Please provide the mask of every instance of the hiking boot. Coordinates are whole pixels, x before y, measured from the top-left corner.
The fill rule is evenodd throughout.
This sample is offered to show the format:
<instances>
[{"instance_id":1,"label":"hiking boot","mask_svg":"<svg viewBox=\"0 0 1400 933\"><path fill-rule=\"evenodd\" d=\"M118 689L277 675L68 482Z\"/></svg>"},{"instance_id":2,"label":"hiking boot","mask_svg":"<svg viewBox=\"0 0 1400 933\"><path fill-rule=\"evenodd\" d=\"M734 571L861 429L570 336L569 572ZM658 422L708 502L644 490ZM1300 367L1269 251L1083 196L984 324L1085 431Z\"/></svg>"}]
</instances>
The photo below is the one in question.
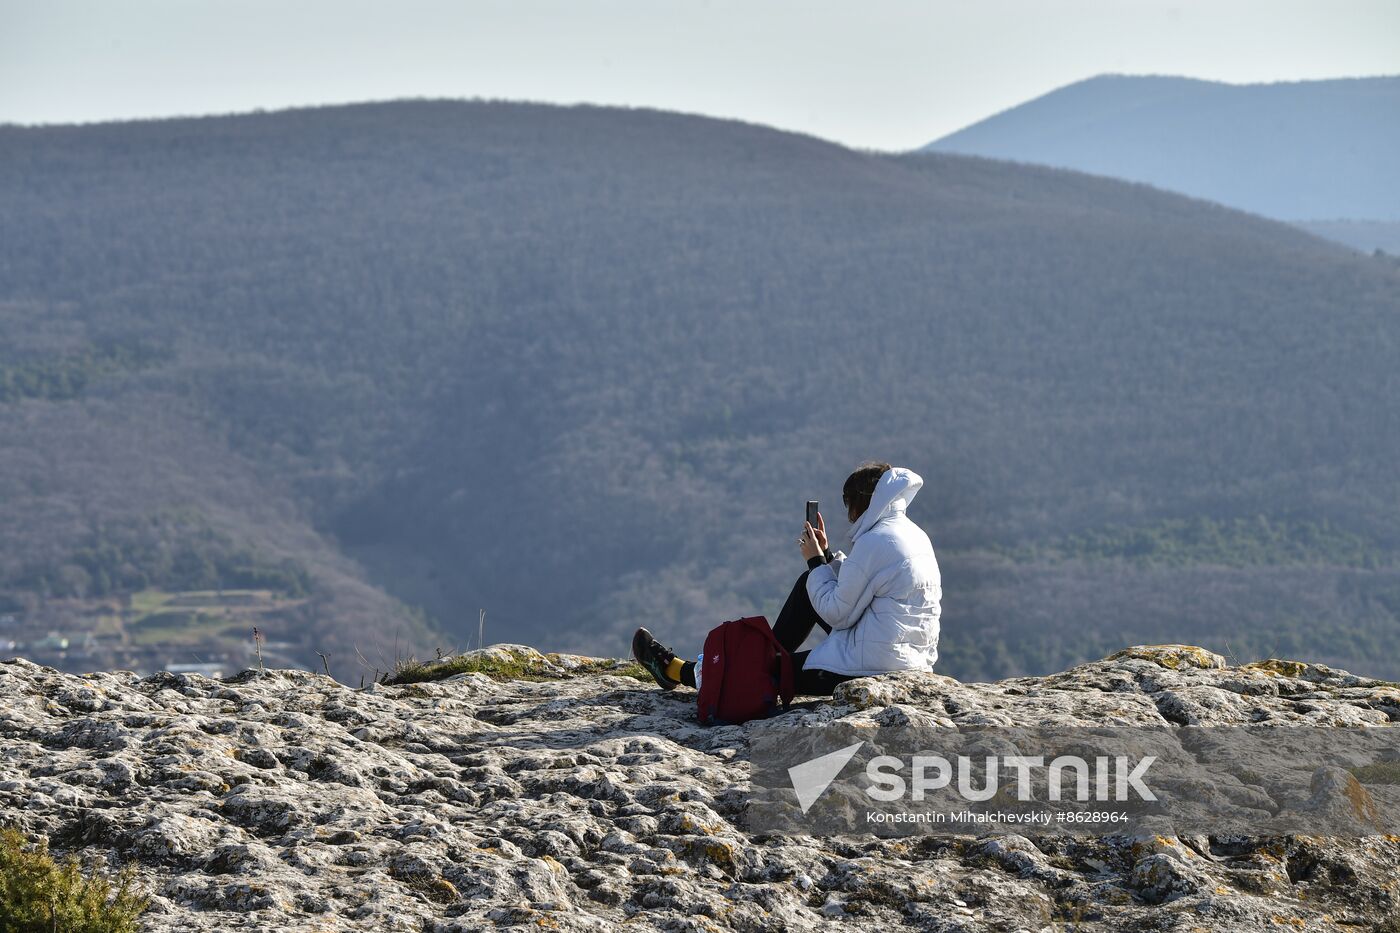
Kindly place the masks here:
<instances>
[{"instance_id":1,"label":"hiking boot","mask_svg":"<svg viewBox=\"0 0 1400 933\"><path fill-rule=\"evenodd\" d=\"M667 675L667 669L674 657L673 653L658 642L646 628L638 628L632 641L632 653L635 660L651 674L661 688L670 691L681 684Z\"/></svg>"}]
</instances>

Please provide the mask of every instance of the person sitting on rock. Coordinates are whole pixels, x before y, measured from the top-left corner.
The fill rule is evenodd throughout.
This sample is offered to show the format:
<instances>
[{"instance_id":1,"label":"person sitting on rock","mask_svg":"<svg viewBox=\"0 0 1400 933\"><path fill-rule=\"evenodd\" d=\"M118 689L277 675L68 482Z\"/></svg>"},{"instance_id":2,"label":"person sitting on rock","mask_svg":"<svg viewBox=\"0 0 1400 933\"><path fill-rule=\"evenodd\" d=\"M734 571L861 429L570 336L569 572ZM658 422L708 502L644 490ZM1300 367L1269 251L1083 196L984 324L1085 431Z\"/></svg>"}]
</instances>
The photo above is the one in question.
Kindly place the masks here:
<instances>
[{"instance_id":1,"label":"person sitting on rock","mask_svg":"<svg viewBox=\"0 0 1400 933\"><path fill-rule=\"evenodd\" d=\"M773 625L774 636L794 658L796 694L830 696L838 684L858 677L903 670L930 671L936 661L940 625L941 573L928 535L905 515L924 480L911 470L871 461L857 468L845 481L842 498L853 526L849 534L850 554L828 550L824 520L819 513L816 528L807 522L798 543L809 567L798 579ZM664 690L696 686L695 661L684 662L641 627L633 637L632 654ZM811 651L797 651L816 625L829 632L825 640Z\"/></svg>"}]
</instances>

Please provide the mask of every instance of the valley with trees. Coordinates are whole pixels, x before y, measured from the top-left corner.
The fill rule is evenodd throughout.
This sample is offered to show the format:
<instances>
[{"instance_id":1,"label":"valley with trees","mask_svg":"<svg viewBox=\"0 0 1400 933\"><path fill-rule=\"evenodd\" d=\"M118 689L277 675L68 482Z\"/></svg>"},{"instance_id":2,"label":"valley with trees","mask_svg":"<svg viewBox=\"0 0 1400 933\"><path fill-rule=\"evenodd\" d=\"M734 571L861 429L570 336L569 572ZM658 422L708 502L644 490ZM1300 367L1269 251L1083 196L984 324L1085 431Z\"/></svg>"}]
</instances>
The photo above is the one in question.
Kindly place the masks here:
<instances>
[{"instance_id":1,"label":"valley with trees","mask_svg":"<svg viewBox=\"0 0 1400 933\"><path fill-rule=\"evenodd\" d=\"M804 499L820 499L835 546L842 546L841 481L871 456L915 469L926 482L909 515L931 534L944 576L940 671L969 680L1052 671L1138 643L1198 643L1237 661L1293 655L1395 680L1400 670L1400 265L1219 205L1076 172L945 153L874 154L752 124L638 109L464 101L409 100L216 117L0 129L0 647L102 634L110 655L53 648L44 661L80 671L121 664L255 666L253 626L283 659L355 683L413 655L476 647L481 610L486 641L619 657L637 624L682 647L725 619L776 612L802 565L795 543Z\"/></svg>"}]
</instances>

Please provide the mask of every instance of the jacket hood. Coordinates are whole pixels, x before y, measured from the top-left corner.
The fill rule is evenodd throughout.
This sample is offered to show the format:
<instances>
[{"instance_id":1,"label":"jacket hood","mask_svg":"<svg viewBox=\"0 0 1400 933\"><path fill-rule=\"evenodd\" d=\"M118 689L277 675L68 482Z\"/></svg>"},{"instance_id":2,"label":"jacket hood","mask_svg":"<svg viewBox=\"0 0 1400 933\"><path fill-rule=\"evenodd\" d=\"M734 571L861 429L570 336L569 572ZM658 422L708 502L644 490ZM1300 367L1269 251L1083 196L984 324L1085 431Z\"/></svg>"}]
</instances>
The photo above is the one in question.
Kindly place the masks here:
<instances>
[{"instance_id":1,"label":"jacket hood","mask_svg":"<svg viewBox=\"0 0 1400 933\"><path fill-rule=\"evenodd\" d=\"M878 482L869 506L852 527L848 537L852 546L860 536L881 521L903 513L922 487L923 481L919 475L906 468L893 467L883 474Z\"/></svg>"}]
</instances>

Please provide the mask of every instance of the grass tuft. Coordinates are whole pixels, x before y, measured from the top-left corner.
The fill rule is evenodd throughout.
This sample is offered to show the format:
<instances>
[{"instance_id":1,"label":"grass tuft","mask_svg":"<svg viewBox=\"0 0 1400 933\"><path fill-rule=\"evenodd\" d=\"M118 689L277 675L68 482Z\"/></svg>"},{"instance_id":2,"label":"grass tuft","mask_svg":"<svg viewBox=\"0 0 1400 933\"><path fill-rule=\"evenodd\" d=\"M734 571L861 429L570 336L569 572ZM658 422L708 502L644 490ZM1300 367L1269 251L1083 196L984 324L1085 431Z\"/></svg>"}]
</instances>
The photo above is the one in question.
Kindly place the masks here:
<instances>
[{"instance_id":1,"label":"grass tuft","mask_svg":"<svg viewBox=\"0 0 1400 933\"><path fill-rule=\"evenodd\" d=\"M388 685L401 685L441 680L462 673L479 673L500 681L517 680L542 681L601 674L629 677L649 683L651 679L644 668L634 662L615 659L588 659L565 669L558 662L559 656L494 648L445 657L425 662L412 657L396 659L395 668L382 682Z\"/></svg>"},{"instance_id":2,"label":"grass tuft","mask_svg":"<svg viewBox=\"0 0 1400 933\"><path fill-rule=\"evenodd\" d=\"M1349 769L1351 773L1360 783L1367 784L1400 785L1400 761L1382 761L1360 766L1356 766Z\"/></svg>"}]
</instances>

